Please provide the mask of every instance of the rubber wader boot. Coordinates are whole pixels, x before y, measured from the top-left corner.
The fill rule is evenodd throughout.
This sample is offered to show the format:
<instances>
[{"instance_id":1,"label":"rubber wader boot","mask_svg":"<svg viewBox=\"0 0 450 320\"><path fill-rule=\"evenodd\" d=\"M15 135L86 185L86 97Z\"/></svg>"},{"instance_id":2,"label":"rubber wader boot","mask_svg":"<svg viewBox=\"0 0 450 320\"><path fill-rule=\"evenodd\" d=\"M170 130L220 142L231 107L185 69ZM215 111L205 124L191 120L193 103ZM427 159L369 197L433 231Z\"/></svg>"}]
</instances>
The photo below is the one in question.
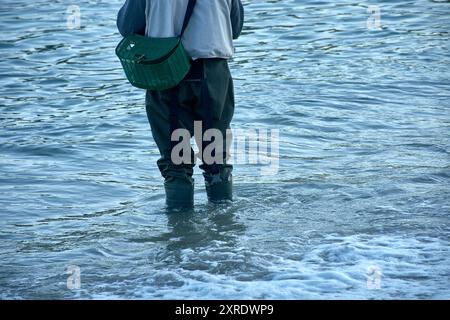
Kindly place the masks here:
<instances>
[{"instance_id":1,"label":"rubber wader boot","mask_svg":"<svg viewBox=\"0 0 450 320\"><path fill-rule=\"evenodd\" d=\"M223 171L220 173L212 175L208 174L205 174L205 184L207 195L209 201L215 203L225 201L232 201L233 199L232 194L233 184L232 180L232 176L230 172Z\"/></svg>"},{"instance_id":2,"label":"rubber wader boot","mask_svg":"<svg viewBox=\"0 0 450 320\"><path fill-rule=\"evenodd\" d=\"M169 178L165 180L164 184L166 196L166 204L168 208L192 208L194 204L194 185L193 181L189 181L185 179Z\"/></svg>"}]
</instances>

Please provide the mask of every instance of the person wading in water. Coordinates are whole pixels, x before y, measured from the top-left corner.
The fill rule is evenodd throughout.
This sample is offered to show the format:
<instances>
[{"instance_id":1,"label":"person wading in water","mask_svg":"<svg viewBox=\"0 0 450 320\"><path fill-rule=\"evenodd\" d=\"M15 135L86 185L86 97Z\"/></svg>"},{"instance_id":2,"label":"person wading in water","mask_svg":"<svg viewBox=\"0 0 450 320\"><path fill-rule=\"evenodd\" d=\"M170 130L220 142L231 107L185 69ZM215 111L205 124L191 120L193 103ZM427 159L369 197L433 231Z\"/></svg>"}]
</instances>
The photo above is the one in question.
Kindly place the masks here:
<instances>
[{"instance_id":1,"label":"person wading in water","mask_svg":"<svg viewBox=\"0 0 450 320\"><path fill-rule=\"evenodd\" d=\"M182 43L191 60L191 67L187 76L174 88L159 91L146 90L146 110L153 137L158 147L161 156L157 163L164 180L167 207L193 207L194 190L193 169L195 164L193 151L191 149L191 160L180 164L172 159L172 150L174 146L171 135L177 129L187 129L191 137L194 136L194 122L202 121L201 138L195 133L196 142L204 151L210 142L203 141L203 135L207 129L218 129L224 138L231 138L227 134L234 112L235 105L233 83L227 61L234 54L233 39L237 39L241 34L244 18L244 12L241 0L127 0L118 13L117 22L118 29L124 38L132 34L144 35L153 38L164 38L182 35ZM232 200L232 166L226 162L229 157L228 143L223 143L220 148L214 148L214 159L223 159L210 164L202 155L202 168L209 202L219 202L225 200ZM189 2L195 3L188 25L183 28Z\"/></svg>"}]
</instances>

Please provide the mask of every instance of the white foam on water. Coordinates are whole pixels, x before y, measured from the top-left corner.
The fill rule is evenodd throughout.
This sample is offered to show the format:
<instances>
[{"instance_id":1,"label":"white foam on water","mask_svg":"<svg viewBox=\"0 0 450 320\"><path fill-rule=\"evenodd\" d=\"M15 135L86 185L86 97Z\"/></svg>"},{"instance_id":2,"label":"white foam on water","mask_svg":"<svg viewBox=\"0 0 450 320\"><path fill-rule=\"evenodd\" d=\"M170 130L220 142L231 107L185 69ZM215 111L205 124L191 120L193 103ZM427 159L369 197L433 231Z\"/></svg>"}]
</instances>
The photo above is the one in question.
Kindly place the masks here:
<instances>
[{"instance_id":1,"label":"white foam on water","mask_svg":"<svg viewBox=\"0 0 450 320\"><path fill-rule=\"evenodd\" d=\"M377 236L359 235L342 237L334 235L323 237L322 243L311 247L298 260L298 255L290 258L290 252L271 253L251 252L243 248L228 252L223 249L217 251L213 248L203 251L188 249L180 251L180 261L178 266L171 265L162 270L155 270L149 279L140 279L139 283L134 283L135 289L132 296L148 299L365 299L380 298L384 299L399 298L450 298L449 274L450 259L448 241L430 238L414 239L405 236ZM376 267L381 273L378 289L370 286L368 269ZM202 259L207 266L206 270L196 270L192 268ZM121 298L104 292L92 296L96 298ZM299 245L291 245L292 249Z\"/></svg>"}]
</instances>

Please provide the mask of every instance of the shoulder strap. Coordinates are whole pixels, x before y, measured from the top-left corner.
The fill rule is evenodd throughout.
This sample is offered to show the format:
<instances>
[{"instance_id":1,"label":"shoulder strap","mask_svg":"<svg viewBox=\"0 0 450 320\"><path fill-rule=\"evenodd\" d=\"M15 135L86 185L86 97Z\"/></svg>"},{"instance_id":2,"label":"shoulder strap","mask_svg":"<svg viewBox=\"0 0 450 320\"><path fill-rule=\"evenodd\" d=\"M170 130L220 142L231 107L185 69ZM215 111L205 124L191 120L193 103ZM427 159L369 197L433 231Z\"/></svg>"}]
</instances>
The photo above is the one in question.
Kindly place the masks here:
<instances>
[{"instance_id":1,"label":"shoulder strap","mask_svg":"<svg viewBox=\"0 0 450 320\"><path fill-rule=\"evenodd\" d=\"M189 0L185 16L180 37L183 36L184 33L188 25L193 12L194 8L196 4L196 0Z\"/></svg>"}]
</instances>

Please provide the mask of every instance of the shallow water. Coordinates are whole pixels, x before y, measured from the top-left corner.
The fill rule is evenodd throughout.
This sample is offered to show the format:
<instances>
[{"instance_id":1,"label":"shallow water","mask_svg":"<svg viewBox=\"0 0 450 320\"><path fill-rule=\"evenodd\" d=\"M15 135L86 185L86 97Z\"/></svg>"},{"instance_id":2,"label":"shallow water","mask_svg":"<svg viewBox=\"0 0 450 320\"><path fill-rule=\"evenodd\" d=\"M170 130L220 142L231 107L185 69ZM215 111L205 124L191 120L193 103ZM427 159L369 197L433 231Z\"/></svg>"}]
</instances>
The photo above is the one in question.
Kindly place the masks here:
<instances>
[{"instance_id":1,"label":"shallow water","mask_svg":"<svg viewBox=\"0 0 450 320\"><path fill-rule=\"evenodd\" d=\"M122 1L76 1L81 9L81 30L68 30L66 25L68 1L2 1L0 5L0 108L0 206L0 298L112 298L297 299L450 298L450 199L450 81L449 1L381 1L373 2L337 1L245 1L246 26L230 65L235 79L237 106L233 128L280 129L280 168L276 176L260 176L260 165L237 165L234 172L236 201L231 205L207 205L200 172L196 171L196 206L193 213L166 214L162 181L155 165L158 155L145 115L143 92L129 87L113 51L120 38L115 27L115 15ZM382 30L368 30L366 22L370 3L380 5ZM77 265L81 271L81 289L67 289L67 267Z\"/></svg>"}]
</instances>

